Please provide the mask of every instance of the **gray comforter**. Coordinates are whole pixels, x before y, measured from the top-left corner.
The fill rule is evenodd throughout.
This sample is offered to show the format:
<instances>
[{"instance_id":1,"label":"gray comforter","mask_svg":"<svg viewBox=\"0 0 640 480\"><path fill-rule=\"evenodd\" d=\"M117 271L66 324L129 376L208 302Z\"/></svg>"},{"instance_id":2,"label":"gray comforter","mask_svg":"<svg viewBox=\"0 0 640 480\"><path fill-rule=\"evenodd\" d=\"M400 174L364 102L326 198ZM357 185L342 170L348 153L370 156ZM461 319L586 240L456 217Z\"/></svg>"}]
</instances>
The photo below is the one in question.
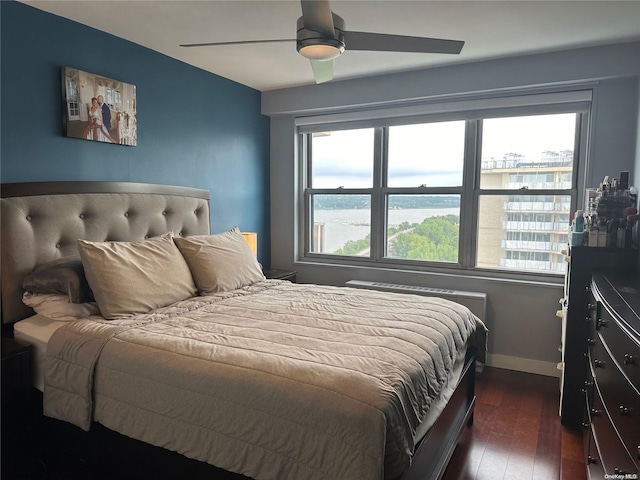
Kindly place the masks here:
<instances>
[{"instance_id":1,"label":"gray comforter","mask_svg":"<svg viewBox=\"0 0 640 480\"><path fill-rule=\"evenodd\" d=\"M120 320L80 320L58 330L50 340L45 367L44 414L73 423L88 431L93 420L121 433L260 480L311 479L372 480L397 477L410 466L415 430L452 370L458 351L470 343L485 351L487 329L466 307L442 299L338 287L296 284L267 280L236 291L189 299L149 313Z\"/></svg>"}]
</instances>

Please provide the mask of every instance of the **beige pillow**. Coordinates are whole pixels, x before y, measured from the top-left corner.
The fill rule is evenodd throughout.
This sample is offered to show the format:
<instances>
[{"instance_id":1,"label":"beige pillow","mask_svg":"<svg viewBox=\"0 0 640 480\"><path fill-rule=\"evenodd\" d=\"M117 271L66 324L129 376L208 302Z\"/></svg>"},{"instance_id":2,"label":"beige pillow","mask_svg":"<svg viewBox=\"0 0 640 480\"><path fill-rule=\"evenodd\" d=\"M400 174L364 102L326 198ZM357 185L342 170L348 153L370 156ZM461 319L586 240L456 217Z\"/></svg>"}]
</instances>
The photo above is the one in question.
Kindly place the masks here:
<instances>
[{"instance_id":1,"label":"beige pillow","mask_svg":"<svg viewBox=\"0 0 640 480\"><path fill-rule=\"evenodd\" d=\"M265 278L260 265L236 226L234 229L220 234L204 236L194 236L183 238L173 238L188 264L197 287L201 295L205 295L223 291L228 291L244 287Z\"/></svg>"},{"instance_id":2,"label":"beige pillow","mask_svg":"<svg viewBox=\"0 0 640 480\"><path fill-rule=\"evenodd\" d=\"M197 291L187 264L174 243L172 234L168 233L161 236L138 242L94 242L78 240L80 254L87 278L103 318L112 319L147 312L193 296Z\"/></svg>"}]
</instances>

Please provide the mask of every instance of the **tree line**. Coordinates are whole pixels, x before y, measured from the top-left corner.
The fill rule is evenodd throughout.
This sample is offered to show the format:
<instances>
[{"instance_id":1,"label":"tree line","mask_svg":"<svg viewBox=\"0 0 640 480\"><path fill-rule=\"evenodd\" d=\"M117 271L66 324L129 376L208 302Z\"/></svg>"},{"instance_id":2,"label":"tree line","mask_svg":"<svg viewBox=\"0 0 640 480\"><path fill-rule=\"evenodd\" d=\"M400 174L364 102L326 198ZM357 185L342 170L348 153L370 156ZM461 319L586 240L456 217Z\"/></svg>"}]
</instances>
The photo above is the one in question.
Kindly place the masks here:
<instances>
[{"instance_id":1,"label":"tree line","mask_svg":"<svg viewBox=\"0 0 640 480\"><path fill-rule=\"evenodd\" d=\"M389 228L387 234L390 241L388 248L387 256L395 258L401 258L421 260L456 262L458 258L459 224L459 216L455 215L428 217L420 223L414 223L404 222L397 227ZM349 241L334 253L338 255L357 255L370 248L370 233L364 239Z\"/></svg>"}]
</instances>

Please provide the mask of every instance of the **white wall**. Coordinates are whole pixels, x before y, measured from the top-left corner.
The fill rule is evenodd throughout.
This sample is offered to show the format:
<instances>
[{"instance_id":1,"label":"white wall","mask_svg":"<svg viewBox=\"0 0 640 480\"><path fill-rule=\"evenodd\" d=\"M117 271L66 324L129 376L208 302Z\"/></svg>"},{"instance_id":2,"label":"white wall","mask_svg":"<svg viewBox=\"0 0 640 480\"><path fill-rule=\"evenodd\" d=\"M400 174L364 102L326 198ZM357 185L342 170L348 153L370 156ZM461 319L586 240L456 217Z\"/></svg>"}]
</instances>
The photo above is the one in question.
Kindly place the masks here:
<instances>
[{"instance_id":1,"label":"white wall","mask_svg":"<svg viewBox=\"0 0 640 480\"><path fill-rule=\"evenodd\" d=\"M295 142L294 117L300 115L317 114L458 96L485 96L503 91L536 89L581 83L595 84L590 160L586 174L587 186L595 186L605 175L616 176L622 170L630 170L636 183L640 185L640 157L637 152L639 116L640 42L502 59L310 86L264 92L262 96L262 112L271 117L271 199L272 265L277 268L296 269L301 282L341 285L351 279L380 281L484 292L488 294L489 302L486 322L489 329L489 363L498 366L552 375L556 375L555 365L559 361L560 321L555 315L562 292L562 279L545 283L519 282L474 277L470 275L404 271L379 268L322 266L297 261L297 232L296 203L299 197Z\"/></svg>"}]
</instances>

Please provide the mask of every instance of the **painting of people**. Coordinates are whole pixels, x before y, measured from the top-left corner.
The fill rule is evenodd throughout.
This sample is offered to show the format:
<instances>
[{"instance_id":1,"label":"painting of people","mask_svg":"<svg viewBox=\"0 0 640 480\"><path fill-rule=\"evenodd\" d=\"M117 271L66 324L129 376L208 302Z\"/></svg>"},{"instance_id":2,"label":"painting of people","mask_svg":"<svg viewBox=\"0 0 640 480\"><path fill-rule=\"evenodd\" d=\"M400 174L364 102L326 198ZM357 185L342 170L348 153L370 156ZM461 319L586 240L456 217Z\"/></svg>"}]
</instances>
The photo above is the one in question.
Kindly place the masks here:
<instances>
[{"instance_id":1,"label":"painting of people","mask_svg":"<svg viewBox=\"0 0 640 480\"><path fill-rule=\"evenodd\" d=\"M62 73L64 110L63 121L65 136L100 142L133 146L137 145L136 89L134 85L70 67L62 67Z\"/></svg>"}]
</instances>

